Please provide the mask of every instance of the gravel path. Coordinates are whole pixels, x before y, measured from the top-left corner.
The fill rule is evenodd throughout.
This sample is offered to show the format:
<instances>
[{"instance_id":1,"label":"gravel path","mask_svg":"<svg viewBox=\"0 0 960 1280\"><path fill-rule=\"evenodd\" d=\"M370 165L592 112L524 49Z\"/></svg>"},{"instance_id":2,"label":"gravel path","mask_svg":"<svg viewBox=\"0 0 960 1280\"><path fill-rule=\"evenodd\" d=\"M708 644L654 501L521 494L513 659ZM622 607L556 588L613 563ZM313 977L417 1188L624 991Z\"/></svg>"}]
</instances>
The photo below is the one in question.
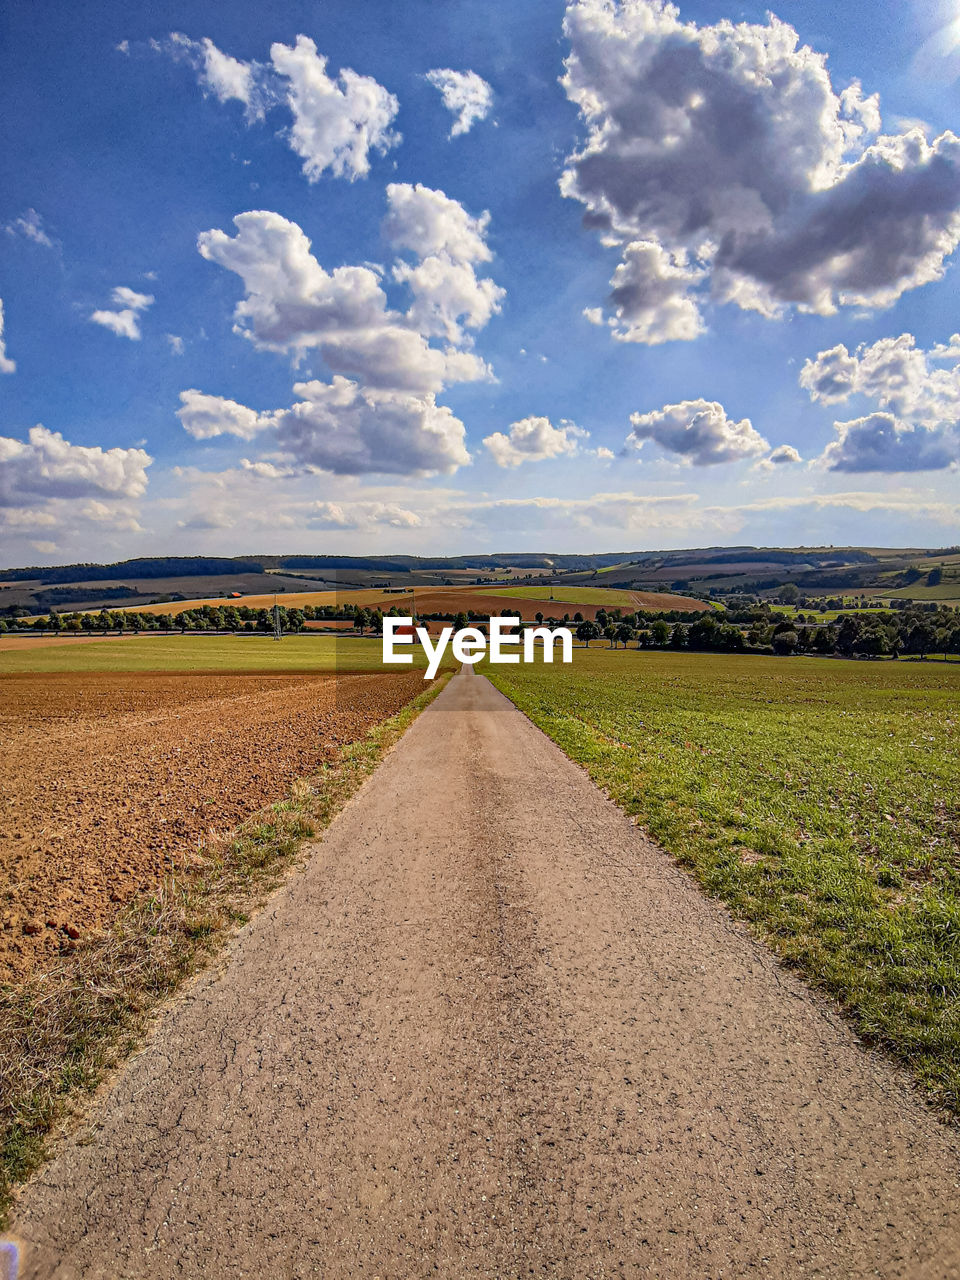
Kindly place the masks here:
<instances>
[{"instance_id":1,"label":"gravel path","mask_svg":"<svg viewBox=\"0 0 960 1280\"><path fill-rule=\"evenodd\" d=\"M893 1068L863 1050L844 1026L692 884L555 747L482 678L464 673L425 712L328 832L306 868L240 936L223 965L191 986L23 1196L15 1223L30 1277L306 1277L442 1277L697 1280L751 1277L960 1277L959 1139L916 1103Z\"/></svg>"}]
</instances>

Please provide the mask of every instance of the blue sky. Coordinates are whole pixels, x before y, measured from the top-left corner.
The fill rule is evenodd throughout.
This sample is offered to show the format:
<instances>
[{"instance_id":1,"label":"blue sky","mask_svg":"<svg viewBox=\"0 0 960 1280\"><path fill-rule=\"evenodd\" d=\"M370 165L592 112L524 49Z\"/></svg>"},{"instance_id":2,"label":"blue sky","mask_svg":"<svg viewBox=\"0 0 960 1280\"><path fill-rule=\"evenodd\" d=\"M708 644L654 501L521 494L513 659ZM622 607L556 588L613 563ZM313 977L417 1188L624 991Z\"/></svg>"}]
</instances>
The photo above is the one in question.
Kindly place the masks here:
<instances>
[{"instance_id":1,"label":"blue sky","mask_svg":"<svg viewBox=\"0 0 960 1280\"><path fill-rule=\"evenodd\" d=\"M939 545L960 541L960 348L954 250L960 238L960 144L957 140L960 5L783 3L772 26L761 5L585 0L475 6L453 0L220 6L39 3L4 10L0 52L5 141L0 202L0 526L7 565L178 553L640 549L721 543Z\"/></svg>"}]
</instances>

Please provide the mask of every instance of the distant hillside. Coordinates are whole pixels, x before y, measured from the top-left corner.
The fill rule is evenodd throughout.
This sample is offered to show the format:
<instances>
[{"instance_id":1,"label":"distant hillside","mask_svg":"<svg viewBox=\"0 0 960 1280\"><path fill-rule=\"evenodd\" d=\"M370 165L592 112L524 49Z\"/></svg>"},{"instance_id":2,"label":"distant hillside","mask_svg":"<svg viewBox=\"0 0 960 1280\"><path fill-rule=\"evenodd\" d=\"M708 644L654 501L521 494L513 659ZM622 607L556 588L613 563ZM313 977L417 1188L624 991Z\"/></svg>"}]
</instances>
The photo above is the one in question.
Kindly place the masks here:
<instances>
[{"instance_id":1,"label":"distant hillside","mask_svg":"<svg viewBox=\"0 0 960 1280\"><path fill-rule=\"evenodd\" d=\"M142 579L262 572L262 562L245 559L186 557L149 557L105 564L79 563L56 567L31 567L0 570L0 582L34 580L47 584L72 583L95 581Z\"/></svg>"},{"instance_id":2,"label":"distant hillside","mask_svg":"<svg viewBox=\"0 0 960 1280\"><path fill-rule=\"evenodd\" d=\"M252 555L239 557L157 556L114 562L0 569L0 615L109 607L122 598L129 607L174 601L341 590L367 590L485 586L510 582L527 588L584 587L636 592L671 593L718 600L735 596L773 597L791 583L805 596L863 595L877 597L960 600L960 548L773 547L717 546L686 549L573 554L511 552L453 556Z\"/></svg>"}]
</instances>

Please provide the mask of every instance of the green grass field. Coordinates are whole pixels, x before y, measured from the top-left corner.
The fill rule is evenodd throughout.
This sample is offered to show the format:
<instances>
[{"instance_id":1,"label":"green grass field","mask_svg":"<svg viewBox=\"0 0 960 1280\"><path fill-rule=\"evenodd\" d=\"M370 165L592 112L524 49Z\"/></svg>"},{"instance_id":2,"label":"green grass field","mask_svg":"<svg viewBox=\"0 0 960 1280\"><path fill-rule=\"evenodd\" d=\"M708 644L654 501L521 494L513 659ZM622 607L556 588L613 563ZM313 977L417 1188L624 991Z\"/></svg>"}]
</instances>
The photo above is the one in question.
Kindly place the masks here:
<instances>
[{"instance_id":1,"label":"green grass field","mask_svg":"<svg viewBox=\"0 0 960 1280\"><path fill-rule=\"evenodd\" d=\"M677 858L813 983L840 1000L862 1035L902 1058L934 1100L960 1113L960 664L877 662L576 649L572 666L483 666L483 672Z\"/></svg>"},{"instance_id":2,"label":"green grass field","mask_svg":"<svg viewBox=\"0 0 960 1280\"><path fill-rule=\"evenodd\" d=\"M936 586L930 586L920 583L882 593L883 598L888 599L895 598L929 602L934 601L942 604L955 605L960 604L960 583L955 579L950 581L946 581Z\"/></svg>"},{"instance_id":3,"label":"green grass field","mask_svg":"<svg viewBox=\"0 0 960 1280\"><path fill-rule=\"evenodd\" d=\"M565 586L558 584L554 586L538 587L511 587L507 589L492 586L484 589L484 594L541 600L549 602L552 595L557 605L585 603L584 604L634 610L636 606L631 592L623 590L599 587Z\"/></svg>"},{"instance_id":4,"label":"green grass field","mask_svg":"<svg viewBox=\"0 0 960 1280\"><path fill-rule=\"evenodd\" d=\"M863 606L852 603L840 610L818 610L782 604L771 602L771 610L790 618L802 613L807 620L819 623L832 622L851 613L864 614L867 618L880 615L885 611L881 608Z\"/></svg>"},{"instance_id":5,"label":"green grass field","mask_svg":"<svg viewBox=\"0 0 960 1280\"><path fill-rule=\"evenodd\" d=\"M403 672L411 667L381 665L382 650L380 637L286 636L279 642L264 636L230 636L214 635L156 636L150 635L93 641L89 643L67 641L44 647L40 640L35 649L0 650L0 674L34 672L208 671L350 671L381 670ZM418 669L427 666L421 646L409 646ZM446 654L444 667L452 664Z\"/></svg>"}]
</instances>

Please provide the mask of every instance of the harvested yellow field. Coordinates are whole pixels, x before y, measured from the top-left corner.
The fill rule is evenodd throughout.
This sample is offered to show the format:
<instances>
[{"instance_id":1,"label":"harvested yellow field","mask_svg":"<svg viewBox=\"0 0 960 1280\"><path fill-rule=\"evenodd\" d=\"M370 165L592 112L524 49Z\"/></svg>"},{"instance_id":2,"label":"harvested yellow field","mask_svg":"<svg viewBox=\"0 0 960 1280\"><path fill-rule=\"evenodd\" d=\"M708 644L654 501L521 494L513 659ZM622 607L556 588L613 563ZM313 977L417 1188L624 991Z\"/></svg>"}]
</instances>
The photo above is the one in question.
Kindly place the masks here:
<instances>
[{"instance_id":1,"label":"harvested yellow field","mask_svg":"<svg viewBox=\"0 0 960 1280\"><path fill-rule=\"evenodd\" d=\"M136 612L173 615L205 606L269 609L277 602L287 609L331 605L356 605L386 611L395 606L427 613L446 611L517 612L532 619L538 610L547 613L580 612L592 618L598 608L701 611L712 607L704 602L668 593L655 593L556 585L551 587L529 588L485 584L481 586L422 586L408 591L386 590L381 588L338 590L241 596L236 598L214 597L142 606ZM533 608L527 609L523 604L524 598Z\"/></svg>"},{"instance_id":2,"label":"harvested yellow field","mask_svg":"<svg viewBox=\"0 0 960 1280\"><path fill-rule=\"evenodd\" d=\"M411 596L407 593L387 592L379 588L371 589L329 590L324 591L247 595L234 598L216 597L167 602L161 604L137 606L136 612L155 614L174 614L207 606L222 607L243 607L257 609L270 609L277 603L288 609L310 606L351 603L368 607L384 607L410 600Z\"/></svg>"}]
</instances>

